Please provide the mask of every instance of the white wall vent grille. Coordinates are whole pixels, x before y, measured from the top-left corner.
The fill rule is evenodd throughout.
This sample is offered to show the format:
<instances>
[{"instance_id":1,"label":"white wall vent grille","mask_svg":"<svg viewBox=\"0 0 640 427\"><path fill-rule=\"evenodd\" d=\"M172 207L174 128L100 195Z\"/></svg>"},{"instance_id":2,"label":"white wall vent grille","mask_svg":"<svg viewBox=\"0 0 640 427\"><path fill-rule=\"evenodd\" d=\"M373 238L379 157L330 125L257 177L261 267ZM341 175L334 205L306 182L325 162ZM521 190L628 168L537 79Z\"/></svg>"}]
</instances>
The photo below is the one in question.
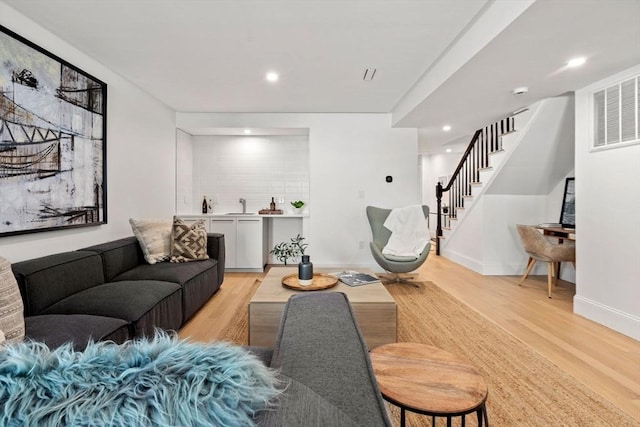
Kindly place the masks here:
<instances>
[{"instance_id":1,"label":"white wall vent grille","mask_svg":"<svg viewBox=\"0 0 640 427\"><path fill-rule=\"evenodd\" d=\"M611 86L599 90L593 93L592 101L593 117L593 149L632 144L640 142L640 74Z\"/></svg>"}]
</instances>

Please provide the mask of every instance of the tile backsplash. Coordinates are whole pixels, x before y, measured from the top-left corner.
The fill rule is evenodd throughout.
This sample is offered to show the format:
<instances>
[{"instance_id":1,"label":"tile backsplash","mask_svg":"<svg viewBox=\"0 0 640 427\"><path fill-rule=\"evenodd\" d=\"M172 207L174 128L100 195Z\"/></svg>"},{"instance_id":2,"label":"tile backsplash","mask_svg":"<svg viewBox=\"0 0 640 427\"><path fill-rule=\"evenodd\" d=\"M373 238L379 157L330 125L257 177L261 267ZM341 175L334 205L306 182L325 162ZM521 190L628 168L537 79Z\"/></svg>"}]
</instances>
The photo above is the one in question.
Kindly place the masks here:
<instances>
[{"instance_id":1,"label":"tile backsplash","mask_svg":"<svg viewBox=\"0 0 640 427\"><path fill-rule=\"evenodd\" d=\"M243 208L238 199L246 199L247 212L256 212L261 209L268 209L273 196L278 207L286 212L291 210L290 201L302 200L309 205L309 145L307 136L196 136L191 139L192 143L193 173L193 213L200 213L204 194L213 202L213 212L239 212ZM278 197L284 198L284 203L278 204Z\"/></svg>"}]
</instances>

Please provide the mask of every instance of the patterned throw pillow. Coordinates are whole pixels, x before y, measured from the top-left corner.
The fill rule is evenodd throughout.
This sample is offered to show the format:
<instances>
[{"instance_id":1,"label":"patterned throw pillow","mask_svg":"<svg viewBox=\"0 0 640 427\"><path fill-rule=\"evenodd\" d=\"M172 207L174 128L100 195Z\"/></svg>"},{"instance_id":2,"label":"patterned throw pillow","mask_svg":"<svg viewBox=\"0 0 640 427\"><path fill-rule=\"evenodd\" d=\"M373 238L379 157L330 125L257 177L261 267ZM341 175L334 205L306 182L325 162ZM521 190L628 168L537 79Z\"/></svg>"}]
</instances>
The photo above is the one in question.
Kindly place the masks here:
<instances>
[{"instance_id":1,"label":"patterned throw pillow","mask_svg":"<svg viewBox=\"0 0 640 427\"><path fill-rule=\"evenodd\" d=\"M158 262L167 261L170 259L171 240L171 220L139 220L129 219L133 232L137 239L142 249L146 261L150 264L154 264Z\"/></svg>"},{"instance_id":2,"label":"patterned throw pillow","mask_svg":"<svg viewBox=\"0 0 640 427\"><path fill-rule=\"evenodd\" d=\"M187 224L179 218L174 217L171 242L171 257L170 261L174 263L208 259L207 248L207 232L205 228L203 220L199 220L191 224Z\"/></svg>"},{"instance_id":3,"label":"patterned throw pillow","mask_svg":"<svg viewBox=\"0 0 640 427\"><path fill-rule=\"evenodd\" d=\"M7 343L17 343L23 340L25 333L25 327L23 313L23 303L19 289L9 261L0 256L0 329L3 333Z\"/></svg>"}]
</instances>

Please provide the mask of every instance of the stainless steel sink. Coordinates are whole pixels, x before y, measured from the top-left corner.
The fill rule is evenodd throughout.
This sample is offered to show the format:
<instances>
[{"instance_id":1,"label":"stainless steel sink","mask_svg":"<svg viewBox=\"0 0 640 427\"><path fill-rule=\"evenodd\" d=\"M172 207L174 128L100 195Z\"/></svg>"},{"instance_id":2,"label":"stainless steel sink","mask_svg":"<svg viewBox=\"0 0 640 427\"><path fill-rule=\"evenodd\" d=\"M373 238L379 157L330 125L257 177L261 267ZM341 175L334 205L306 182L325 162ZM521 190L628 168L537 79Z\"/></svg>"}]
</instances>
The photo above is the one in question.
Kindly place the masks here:
<instances>
[{"instance_id":1,"label":"stainless steel sink","mask_svg":"<svg viewBox=\"0 0 640 427\"><path fill-rule=\"evenodd\" d=\"M237 213L233 212L231 213L227 213L224 215L255 215L257 214L253 212L241 213L243 212L239 212Z\"/></svg>"}]
</instances>

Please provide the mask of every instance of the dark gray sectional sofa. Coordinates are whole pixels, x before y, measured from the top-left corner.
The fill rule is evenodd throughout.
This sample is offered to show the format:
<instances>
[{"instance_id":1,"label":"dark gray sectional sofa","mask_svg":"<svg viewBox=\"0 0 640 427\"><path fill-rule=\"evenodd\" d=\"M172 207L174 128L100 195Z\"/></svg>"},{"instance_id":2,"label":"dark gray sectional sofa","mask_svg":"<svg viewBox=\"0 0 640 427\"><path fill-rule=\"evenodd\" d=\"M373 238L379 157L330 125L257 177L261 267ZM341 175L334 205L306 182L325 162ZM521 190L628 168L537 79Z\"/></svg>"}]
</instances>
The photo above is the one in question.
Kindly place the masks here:
<instances>
[{"instance_id":1,"label":"dark gray sectional sofa","mask_svg":"<svg viewBox=\"0 0 640 427\"><path fill-rule=\"evenodd\" d=\"M207 242L209 259L184 263L167 263L147 264L136 237L129 237L75 251L60 253L12 264L24 303L25 331L27 338L46 343L49 347L56 347L71 340L76 349L83 349L89 340L111 340L120 344L130 338L153 335L154 329L177 330L218 290L224 278L225 248L223 234L209 233Z\"/></svg>"},{"instance_id":2,"label":"dark gray sectional sofa","mask_svg":"<svg viewBox=\"0 0 640 427\"><path fill-rule=\"evenodd\" d=\"M208 260L177 264L165 263L150 265L145 262L137 240L133 237L113 241L83 249L16 263L12 267L20 288L24 303L26 337L53 347L71 341L76 350L82 350L89 340L110 340L121 343L133 337L152 336L156 327L175 331L190 317L219 289L224 277L224 235L208 234ZM267 365L275 369L283 383L284 391L270 409L260 412L254 420L257 426L315 426L320 427L391 426L372 368L367 348L348 300L344 293L304 293L291 297L285 307L274 348L246 347Z\"/></svg>"}]
</instances>

